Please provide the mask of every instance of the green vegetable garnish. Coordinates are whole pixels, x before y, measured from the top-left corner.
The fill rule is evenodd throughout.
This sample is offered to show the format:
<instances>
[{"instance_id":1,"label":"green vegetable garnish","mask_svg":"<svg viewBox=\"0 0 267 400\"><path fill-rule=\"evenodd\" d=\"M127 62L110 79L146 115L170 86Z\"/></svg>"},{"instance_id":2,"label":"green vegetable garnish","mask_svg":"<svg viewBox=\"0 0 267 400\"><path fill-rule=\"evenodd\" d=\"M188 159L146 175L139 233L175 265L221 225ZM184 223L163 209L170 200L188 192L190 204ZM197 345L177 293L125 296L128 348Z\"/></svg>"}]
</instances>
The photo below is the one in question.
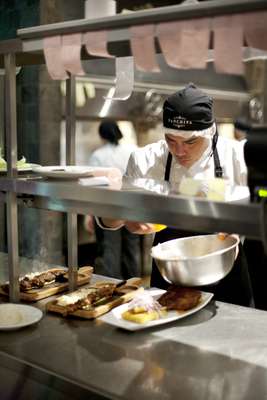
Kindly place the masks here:
<instances>
[{"instance_id":1,"label":"green vegetable garnish","mask_svg":"<svg viewBox=\"0 0 267 400\"><path fill-rule=\"evenodd\" d=\"M21 170L22 169L29 168L30 166L30 164L26 162L26 158L24 156L19 160L17 162L17 168ZM5 170L7 169L7 163L3 157L2 156L2 152L0 147L0 169Z\"/></svg>"}]
</instances>

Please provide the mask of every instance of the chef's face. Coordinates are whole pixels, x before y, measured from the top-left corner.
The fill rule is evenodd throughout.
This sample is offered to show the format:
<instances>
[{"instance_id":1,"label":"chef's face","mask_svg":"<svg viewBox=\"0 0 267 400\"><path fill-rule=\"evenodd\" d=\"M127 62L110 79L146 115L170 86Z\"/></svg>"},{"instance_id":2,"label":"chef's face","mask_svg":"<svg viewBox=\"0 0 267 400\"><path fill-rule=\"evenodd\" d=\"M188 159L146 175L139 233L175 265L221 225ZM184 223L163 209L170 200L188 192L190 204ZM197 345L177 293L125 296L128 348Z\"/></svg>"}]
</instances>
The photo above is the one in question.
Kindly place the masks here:
<instances>
[{"instance_id":1,"label":"chef's face","mask_svg":"<svg viewBox=\"0 0 267 400\"><path fill-rule=\"evenodd\" d=\"M169 134L166 134L165 137L169 150L172 154L183 167L189 168L199 159L208 145L207 141L204 137L194 136L187 138Z\"/></svg>"}]
</instances>

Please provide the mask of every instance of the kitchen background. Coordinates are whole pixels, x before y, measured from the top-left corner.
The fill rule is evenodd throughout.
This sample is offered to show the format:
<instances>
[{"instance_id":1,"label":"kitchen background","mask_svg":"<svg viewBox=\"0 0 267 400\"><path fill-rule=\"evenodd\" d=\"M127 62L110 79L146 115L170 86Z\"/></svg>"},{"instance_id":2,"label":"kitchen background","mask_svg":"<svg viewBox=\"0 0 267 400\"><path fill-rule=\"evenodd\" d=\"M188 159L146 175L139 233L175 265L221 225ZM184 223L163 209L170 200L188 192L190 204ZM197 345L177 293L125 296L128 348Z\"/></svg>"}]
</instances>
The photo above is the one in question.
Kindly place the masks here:
<instances>
[{"instance_id":1,"label":"kitchen background","mask_svg":"<svg viewBox=\"0 0 267 400\"><path fill-rule=\"evenodd\" d=\"M189 82L193 82L203 88L214 98L216 115L219 128L219 133L231 137L235 137L234 122L238 117L257 122L266 122L267 101L264 97L266 91L266 61L265 57L251 59L247 54L245 77L230 75L218 74L213 70L212 51L210 51L210 61L206 70L178 70L167 66L161 55L157 56L161 69L160 73L149 74L135 71L135 90L129 100L113 102L106 107L104 98L108 93L114 81L115 69L114 60L92 60L84 61L84 69L88 72L85 78L77 78L76 89L76 121L77 152L76 157L78 165L86 165L91 152L99 146L98 129L99 121L104 117L111 117L117 120L124 134L124 141L133 142L140 146L156 141L162 137L161 122L161 106L166 96ZM18 68L17 73L18 139L18 158L25 156L28 162L44 165L57 165L65 162L64 146L65 140L65 83L51 80L44 65L40 66L34 65ZM60 213L23 208L19 208L19 218L20 256L36 260L36 271L42 263L66 264L66 234L65 217ZM85 18L85 0L0 0L0 40L15 38L16 29L50 23ZM168 1L116 0L117 13L178 4L182 1ZM89 263L93 263L95 247L95 238L84 229L83 217L79 217L79 225L80 263L84 263L85 254ZM0 69L0 146L4 157L4 111L3 96L4 92L3 73ZM6 252L5 206L0 202L0 252ZM151 242L151 238L143 238L141 245L143 250L142 267L143 273L148 273L149 258L147 250Z\"/></svg>"}]
</instances>

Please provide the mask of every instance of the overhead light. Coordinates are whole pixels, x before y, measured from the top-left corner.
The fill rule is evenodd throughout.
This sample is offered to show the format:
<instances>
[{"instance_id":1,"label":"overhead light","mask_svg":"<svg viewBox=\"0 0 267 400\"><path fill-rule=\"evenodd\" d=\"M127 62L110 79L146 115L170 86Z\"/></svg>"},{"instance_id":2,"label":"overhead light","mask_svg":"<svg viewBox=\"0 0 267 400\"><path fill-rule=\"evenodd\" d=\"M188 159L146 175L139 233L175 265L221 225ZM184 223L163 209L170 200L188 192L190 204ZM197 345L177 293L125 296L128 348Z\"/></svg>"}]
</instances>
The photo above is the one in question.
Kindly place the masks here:
<instances>
[{"instance_id":1,"label":"overhead light","mask_svg":"<svg viewBox=\"0 0 267 400\"><path fill-rule=\"evenodd\" d=\"M82 83L76 83L76 106L79 107L83 107L86 103L86 99L85 94L84 87Z\"/></svg>"},{"instance_id":2,"label":"overhead light","mask_svg":"<svg viewBox=\"0 0 267 400\"><path fill-rule=\"evenodd\" d=\"M87 97L87 98L91 99L96 97L95 88L94 84L93 84L89 82L84 82L83 84Z\"/></svg>"},{"instance_id":3,"label":"overhead light","mask_svg":"<svg viewBox=\"0 0 267 400\"><path fill-rule=\"evenodd\" d=\"M5 69L0 68L0 76L4 76L6 73ZM16 74L17 76L20 71L21 71L22 67L16 67Z\"/></svg>"},{"instance_id":4,"label":"overhead light","mask_svg":"<svg viewBox=\"0 0 267 400\"><path fill-rule=\"evenodd\" d=\"M112 100L112 98L115 92L115 87L111 87L108 92L107 97L99 114L99 117L103 118L106 117L110 108Z\"/></svg>"},{"instance_id":5,"label":"overhead light","mask_svg":"<svg viewBox=\"0 0 267 400\"><path fill-rule=\"evenodd\" d=\"M80 80L76 80L75 87L76 88L75 92L76 106L79 107L83 107L86 103L87 98L90 99L95 98L96 94L95 93L95 87L93 83L88 82L84 82ZM61 81L60 86L62 95L66 97L66 83L65 81Z\"/></svg>"}]
</instances>

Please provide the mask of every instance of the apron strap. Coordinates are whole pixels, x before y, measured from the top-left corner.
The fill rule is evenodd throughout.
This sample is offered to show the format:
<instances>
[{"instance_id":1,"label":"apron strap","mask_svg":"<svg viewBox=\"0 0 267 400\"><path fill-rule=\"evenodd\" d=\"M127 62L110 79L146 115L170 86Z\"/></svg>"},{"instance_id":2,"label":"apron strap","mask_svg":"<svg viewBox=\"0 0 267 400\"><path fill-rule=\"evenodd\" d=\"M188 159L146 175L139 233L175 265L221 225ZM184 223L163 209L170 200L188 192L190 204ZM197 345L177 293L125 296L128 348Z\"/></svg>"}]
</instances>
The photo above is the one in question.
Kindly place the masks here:
<instances>
[{"instance_id":1,"label":"apron strap","mask_svg":"<svg viewBox=\"0 0 267 400\"><path fill-rule=\"evenodd\" d=\"M172 155L169 151L166 165L165 170L164 180L168 182L169 182L171 167L172 159Z\"/></svg>"},{"instance_id":2,"label":"apron strap","mask_svg":"<svg viewBox=\"0 0 267 400\"><path fill-rule=\"evenodd\" d=\"M217 149L218 133L217 128L216 126L216 131L212 139L212 152L214 159L214 174L216 178L220 178L223 176L223 172L222 167L221 167Z\"/></svg>"}]
</instances>

